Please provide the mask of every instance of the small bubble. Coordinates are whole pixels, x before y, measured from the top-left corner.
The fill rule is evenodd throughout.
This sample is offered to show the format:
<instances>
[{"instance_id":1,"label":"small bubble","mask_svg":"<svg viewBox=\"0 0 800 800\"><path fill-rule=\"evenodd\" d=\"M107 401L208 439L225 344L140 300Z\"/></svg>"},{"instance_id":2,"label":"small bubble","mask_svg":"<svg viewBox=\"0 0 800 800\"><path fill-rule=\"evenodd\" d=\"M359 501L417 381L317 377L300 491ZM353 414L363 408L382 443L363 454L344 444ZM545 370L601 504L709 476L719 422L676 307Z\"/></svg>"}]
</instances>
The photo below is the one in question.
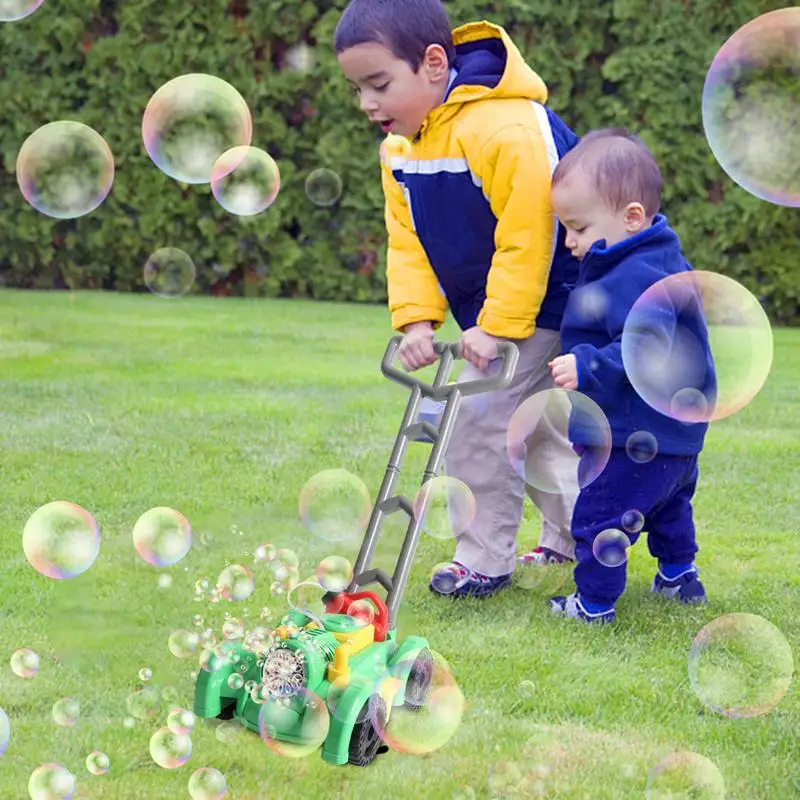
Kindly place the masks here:
<instances>
[{"instance_id":1,"label":"small bubble","mask_svg":"<svg viewBox=\"0 0 800 800\"><path fill-rule=\"evenodd\" d=\"M39 656L34 651L27 648L17 649L12 655L10 662L12 671L19 677L24 678L31 678L38 674L39 666Z\"/></svg>"},{"instance_id":2,"label":"small bubble","mask_svg":"<svg viewBox=\"0 0 800 800\"><path fill-rule=\"evenodd\" d=\"M158 580L157 582L158 588L164 590L170 588L172 584L172 576L168 574L162 574L158 576Z\"/></svg>"},{"instance_id":3,"label":"small bubble","mask_svg":"<svg viewBox=\"0 0 800 800\"><path fill-rule=\"evenodd\" d=\"M151 669L146 667L142 667L138 672L138 676L141 681L146 682L151 679L153 674Z\"/></svg>"},{"instance_id":4,"label":"small bubble","mask_svg":"<svg viewBox=\"0 0 800 800\"><path fill-rule=\"evenodd\" d=\"M87 755L85 761L86 769L93 775L99 776L108 772L110 765L110 759L106 754L100 751L93 751Z\"/></svg>"}]
</instances>

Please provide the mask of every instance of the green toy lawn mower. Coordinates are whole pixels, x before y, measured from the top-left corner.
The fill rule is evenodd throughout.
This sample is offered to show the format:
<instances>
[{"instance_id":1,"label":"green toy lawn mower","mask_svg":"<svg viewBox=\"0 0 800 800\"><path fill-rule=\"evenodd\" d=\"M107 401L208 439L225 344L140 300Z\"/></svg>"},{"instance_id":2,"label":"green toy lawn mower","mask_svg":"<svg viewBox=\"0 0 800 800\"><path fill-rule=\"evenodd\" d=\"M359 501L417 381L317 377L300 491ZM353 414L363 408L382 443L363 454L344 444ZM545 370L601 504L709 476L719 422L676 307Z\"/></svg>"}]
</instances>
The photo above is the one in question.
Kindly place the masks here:
<instances>
[{"instance_id":1,"label":"green toy lawn mower","mask_svg":"<svg viewBox=\"0 0 800 800\"><path fill-rule=\"evenodd\" d=\"M448 383L453 364L459 353L459 344L435 343L440 362L432 386L391 365L403 337L391 338L380 367L385 376L411 389L411 394L357 558L351 582L344 592L324 594L325 613L319 616L295 608L285 616L268 645L258 647L230 640L210 656L197 677L194 710L197 717L234 719L272 743L302 752L321 746L323 759L330 763L365 766L387 749L385 732L395 707L418 710L425 705L435 664L426 638L411 635L398 642L396 618L424 521L427 493L417 514L409 498L392 494L408 444L422 433L434 444L423 474L422 484L438 475L462 397L504 387L512 380L518 359L517 346L507 342L499 345L503 361L499 375L462 383ZM384 517L398 511L407 513L409 521L393 575L370 567ZM446 403L439 426L417 419L422 396ZM371 608L367 622L352 611L366 603ZM376 584L386 591L385 599L363 588Z\"/></svg>"}]
</instances>

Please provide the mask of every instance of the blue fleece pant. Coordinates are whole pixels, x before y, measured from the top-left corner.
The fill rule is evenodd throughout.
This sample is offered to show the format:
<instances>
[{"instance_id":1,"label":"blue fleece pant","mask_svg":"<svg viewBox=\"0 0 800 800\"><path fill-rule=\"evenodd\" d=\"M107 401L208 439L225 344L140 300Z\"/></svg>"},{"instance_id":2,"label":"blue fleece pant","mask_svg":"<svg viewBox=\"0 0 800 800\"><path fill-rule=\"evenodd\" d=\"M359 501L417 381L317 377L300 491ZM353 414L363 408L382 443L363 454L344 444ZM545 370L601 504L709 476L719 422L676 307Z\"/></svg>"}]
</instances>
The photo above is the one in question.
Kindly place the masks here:
<instances>
[{"instance_id":1,"label":"blue fleece pant","mask_svg":"<svg viewBox=\"0 0 800 800\"><path fill-rule=\"evenodd\" d=\"M601 564L593 554L593 542L602 531L612 528L624 531L633 545L640 534L625 531L621 520L626 511L637 510L644 516L649 551L659 562L673 564L690 564L697 552L691 502L695 491L698 474L698 456L658 455L645 464L634 462L623 449L613 447L608 463L603 472L579 493L572 521L572 534L576 542L576 565L574 576L580 597L592 604L613 605L622 594L626 583L626 563L612 567Z\"/></svg>"}]
</instances>

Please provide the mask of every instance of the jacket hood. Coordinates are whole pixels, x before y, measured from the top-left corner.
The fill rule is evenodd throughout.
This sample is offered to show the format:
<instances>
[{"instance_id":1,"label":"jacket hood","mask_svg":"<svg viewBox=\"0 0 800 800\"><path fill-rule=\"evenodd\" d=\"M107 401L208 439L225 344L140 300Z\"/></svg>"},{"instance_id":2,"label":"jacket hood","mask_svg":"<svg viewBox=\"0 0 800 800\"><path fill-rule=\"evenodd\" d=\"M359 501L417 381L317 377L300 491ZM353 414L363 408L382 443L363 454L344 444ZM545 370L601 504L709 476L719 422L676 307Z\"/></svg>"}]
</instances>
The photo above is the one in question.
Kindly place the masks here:
<instances>
[{"instance_id":1,"label":"jacket hood","mask_svg":"<svg viewBox=\"0 0 800 800\"><path fill-rule=\"evenodd\" d=\"M433 111L431 116L438 122L450 117L462 104L489 98L520 98L545 103L548 97L546 85L540 77L524 60L516 46L503 28L487 21L468 23L454 30L453 39L456 51L456 60L452 66L457 70L457 75L442 104Z\"/></svg>"}]
</instances>

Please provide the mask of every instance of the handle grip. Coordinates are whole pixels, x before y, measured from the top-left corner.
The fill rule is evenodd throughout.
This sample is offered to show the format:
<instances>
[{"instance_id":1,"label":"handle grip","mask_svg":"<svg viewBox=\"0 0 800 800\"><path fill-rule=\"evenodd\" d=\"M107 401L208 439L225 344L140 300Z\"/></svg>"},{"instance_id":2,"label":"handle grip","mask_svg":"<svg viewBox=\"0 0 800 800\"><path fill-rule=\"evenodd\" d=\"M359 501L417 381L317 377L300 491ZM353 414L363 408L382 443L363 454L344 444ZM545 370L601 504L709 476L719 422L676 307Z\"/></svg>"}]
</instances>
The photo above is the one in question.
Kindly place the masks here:
<instances>
[{"instance_id":1,"label":"handle grip","mask_svg":"<svg viewBox=\"0 0 800 800\"><path fill-rule=\"evenodd\" d=\"M400 334L390 339L381 364L381 371L386 377L409 388L419 387L425 395L441 401L456 386L463 396L504 388L511 382L517 367L519 352L515 344L507 341L498 343L498 350L503 360L502 367L498 375L455 384L447 383L453 360L461 358L459 342L434 342L434 350L441 360L434 383L431 385L393 366L393 362L403 338Z\"/></svg>"}]
</instances>

